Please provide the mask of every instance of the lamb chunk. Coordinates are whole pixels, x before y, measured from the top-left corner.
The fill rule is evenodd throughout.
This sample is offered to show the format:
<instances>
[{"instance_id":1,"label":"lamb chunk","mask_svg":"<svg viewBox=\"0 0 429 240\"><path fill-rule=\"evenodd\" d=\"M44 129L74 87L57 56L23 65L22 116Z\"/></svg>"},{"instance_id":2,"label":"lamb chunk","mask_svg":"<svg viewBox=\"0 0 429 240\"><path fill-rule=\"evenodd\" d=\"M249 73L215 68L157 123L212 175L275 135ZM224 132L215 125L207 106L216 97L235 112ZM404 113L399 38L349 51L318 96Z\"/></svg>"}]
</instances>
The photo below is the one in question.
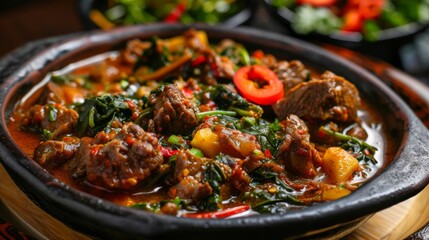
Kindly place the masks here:
<instances>
[{"instance_id":1,"label":"lamb chunk","mask_svg":"<svg viewBox=\"0 0 429 240\"><path fill-rule=\"evenodd\" d=\"M176 161L175 171L174 175L176 180L180 181L187 177L192 177L197 180L200 181L204 180L203 179L204 169L204 165L208 163L208 159L199 157L193 155L187 151L181 151L177 154Z\"/></svg>"},{"instance_id":2,"label":"lamb chunk","mask_svg":"<svg viewBox=\"0 0 429 240\"><path fill-rule=\"evenodd\" d=\"M143 55L144 50L148 49L150 46L150 42L146 41L144 42L138 39L133 39L129 41L128 40L126 48L121 52L121 59L123 63L132 65L136 63L139 58Z\"/></svg>"},{"instance_id":3,"label":"lamb chunk","mask_svg":"<svg viewBox=\"0 0 429 240\"><path fill-rule=\"evenodd\" d=\"M208 49L208 45L207 44L206 39L202 39L197 30L193 29L190 29L183 34L184 42L185 46L192 49L193 50L198 52L199 51L203 51Z\"/></svg>"},{"instance_id":4,"label":"lamb chunk","mask_svg":"<svg viewBox=\"0 0 429 240\"><path fill-rule=\"evenodd\" d=\"M284 140L280 146L276 158L285 165L286 169L287 169L302 177L311 178L315 177L317 173L315 165L321 163L321 158L318 152L310 142L310 134L308 133L308 129L305 123L300 118L295 115L289 115L281 124L285 126L286 135Z\"/></svg>"},{"instance_id":5,"label":"lamb chunk","mask_svg":"<svg viewBox=\"0 0 429 240\"><path fill-rule=\"evenodd\" d=\"M139 126L133 123L128 123L123 126L122 130L109 141L103 143L100 139L109 139L104 137L98 137L98 135L106 135L102 132L98 133L88 146L84 144L84 152L77 155L82 157L85 167L85 172L87 180L93 184L110 189L130 190L139 185L152 174L157 171L163 162L163 158L157 138L151 134L146 132Z\"/></svg>"},{"instance_id":6,"label":"lamb chunk","mask_svg":"<svg viewBox=\"0 0 429 240\"><path fill-rule=\"evenodd\" d=\"M212 189L209 183L204 180L204 176L205 166L209 161L209 159L199 157L192 155L189 151L185 151L181 150L177 155L176 160L176 164L174 174L174 178L179 182L171 188L170 188L169 192L172 197L179 197L185 199L189 199L193 201L197 201L207 197L212 194Z\"/></svg>"},{"instance_id":7,"label":"lamb chunk","mask_svg":"<svg viewBox=\"0 0 429 240\"><path fill-rule=\"evenodd\" d=\"M197 109L189 99L185 98L183 94L176 85L172 84L164 86L161 93L157 94L150 94L150 101L154 108L154 114L153 123L155 132L159 133L182 134L186 134L198 125L198 120L196 115Z\"/></svg>"},{"instance_id":8,"label":"lamb chunk","mask_svg":"<svg viewBox=\"0 0 429 240\"><path fill-rule=\"evenodd\" d=\"M75 110L67 108L59 104L48 104L46 105L36 105L31 108L23 122L23 125L29 127L36 127L40 131L46 131L51 134L49 134L49 139L56 140L67 134L72 133L74 127L76 126L78 118L78 114Z\"/></svg>"},{"instance_id":9,"label":"lamb chunk","mask_svg":"<svg viewBox=\"0 0 429 240\"><path fill-rule=\"evenodd\" d=\"M284 98L273 105L273 109L278 118L281 120L285 119L289 114L294 114L305 120L320 120L324 121L329 120L341 122L354 122L357 118L357 110L360 105L360 100L359 93L355 86L343 78L338 76L324 77L323 80L319 80L315 79L308 82L301 83L286 92Z\"/></svg>"},{"instance_id":10,"label":"lamb chunk","mask_svg":"<svg viewBox=\"0 0 429 240\"><path fill-rule=\"evenodd\" d=\"M169 192L172 197L178 197L182 199L189 199L196 202L205 198L211 195L213 191L209 183L207 182L202 183L193 178L189 177L183 179L177 184L170 189Z\"/></svg>"},{"instance_id":11,"label":"lamb chunk","mask_svg":"<svg viewBox=\"0 0 429 240\"><path fill-rule=\"evenodd\" d=\"M245 158L248 156L256 149L261 150L260 144L257 142L257 138L253 135L248 134L237 130L231 129L219 124L214 127L213 131L218 135L219 139L219 143L221 146L221 152L237 158Z\"/></svg>"},{"instance_id":12,"label":"lamb chunk","mask_svg":"<svg viewBox=\"0 0 429 240\"><path fill-rule=\"evenodd\" d=\"M74 157L79 148L80 144L80 139L75 137L64 137L61 141L57 140L51 140L45 141L39 144L36 148L34 152L34 160L40 164L40 165L48 168L57 167L70 159Z\"/></svg>"},{"instance_id":13,"label":"lamb chunk","mask_svg":"<svg viewBox=\"0 0 429 240\"><path fill-rule=\"evenodd\" d=\"M86 171L85 158L89 157L88 153L90 152L93 140L93 139L88 137L85 137L81 138L80 146L77 152L73 158L64 165L66 165L64 169L65 169L70 172L72 177L77 179L84 178L86 175ZM101 132L98 134L103 133L105 132Z\"/></svg>"},{"instance_id":14,"label":"lamb chunk","mask_svg":"<svg viewBox=\"0 0 429 240\"><path fill-rule=\"evenodd\" d=\"M230 182L234 189L240 192L245 192L249 190L250 183L252 179L250 177L246 171L244 171L242 167L238 165L236 165L232 171L232 173L229 179L227 180Z\"/></svg>"},{"instance_id":15,"label":"lamb chunk","mask_svg":"<svg viewBox=\"0 0 429 240\"><path fill-rule=\"evenodd\" d=\"M290 62L286 61L280 61L274 69L274 71L283 84L285 92L286 92L290 89L299 84L306 81L310 73L311 72L307 69L305 67L300 61L295 60Z\"/></svg>"}]
</instances>

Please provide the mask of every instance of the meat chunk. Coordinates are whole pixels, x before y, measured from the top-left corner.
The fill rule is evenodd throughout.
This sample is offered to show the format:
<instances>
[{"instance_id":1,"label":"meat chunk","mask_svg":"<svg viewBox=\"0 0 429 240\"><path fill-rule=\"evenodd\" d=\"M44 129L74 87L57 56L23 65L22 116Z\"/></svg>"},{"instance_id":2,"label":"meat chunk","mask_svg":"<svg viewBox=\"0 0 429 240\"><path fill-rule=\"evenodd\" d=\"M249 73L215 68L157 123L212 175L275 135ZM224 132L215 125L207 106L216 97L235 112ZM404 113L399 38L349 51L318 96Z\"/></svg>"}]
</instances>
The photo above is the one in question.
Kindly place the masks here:
<instances>
[{"instance_id":1,"label":"meat chunk","mask_svg":"<svg viewBox=\"0 0 429 240\"><path fill-rule=\"evenodd\" d=\"M58 104L48 104L46 105L36 105L31 108L23 122L23 125L29 127L36 127L39 131L44 132L45 136L50 139L61 139L61 137L67 134L72 132L73 128L76 126L78 118L78 114L75 110L67 108L62 105Z\"/></svg>"},{"instance_id":2,"label":"meat chunk","mask_svg":"<svg viewBox=\"0 0 429 240\"><path fill-rule=\"evenodd\" d=\"M173 186L170 190L170 195L172 195L172 197L176 197L176 196L182 199L189 199L195 202L196 202L209 196L212 194L212 189L209 183L207 182L202 183L192 178L184 178L184 179L180 181L177 185Z\"/></svg>"},{"instance_id":3,"label":"meat chunk","mask_svg":"<svg viewBox=\"0 0 429 240\"><path fill-rule=\"evenodd\" d=\"M285 92L297 85L305 81L306 81L309 76L310 72L300 61L295 60L290 62L286 61L280 61L273 70L281 81L282 81L284 88Z\"/></svg>"},{"instance_id":4,"label":"meat chunk","mask_svg":"<svg viewBox=\"0 0 429 240\"><path fill-rule=\"evenodd\" d=\"M49 168L58 166L70 159L74 157L79 148L80 144L80 139L75 137L64 137L61 141L55 140L51 140L45 141L39 144L36 148L34 152L34 160L43 166Z\"/></svg>"},{"instance_id":5,"label":"meat chunk","mask_svg":"<svg viewBox=\"0 0 429 240\"><path fill-rule=\"evenodd\" d=\"M219 124L214 127L213 131L217 135L219 139L220 149L221 152L237 158L245 158L251 154L255 150L261 150L260 144L257 142L257 138L253 135L247 134L240 131L228 128L223 125Z\"/></svg>"},{"instance_id":6,"label":"meat chunk","mask_svg":"<svg viewBox=\"0 0 429 240\"><path fill-rule=\"evenodd\" d=\"M148 49L150 46L150 42L144 42L138 39L133 39L129 41L128 42L126 48L122 51L121 52L121 60L126 64L135 64L139 58L143 55L144 50Z\"/></svg>"},{"instance_id":7,"label":"meat chunk","mask_svg":"<svg viewBox=\"0 0 429 240\"><path fill-rule=\"evenodd\" d=\"M355 86L343 78L338 76L325 74L322 80L312 80L308 82L301 83L285 93L285 97L272 106L275 113L280 120L285 119L289 114L294 114L305 120L329 120L343 122L349 122L357 120L357 110L360 105L360 100L359 93Z\"/></svg>"},{"instance_id":8,"label":"meat chunk","mask_svg":"<svg viewBox=\"0 0 429 240\"><path fill-rule=\"evenodd\" d=\"M284 164L287 169L302 177L313 178L317 173L315 168L315 164L319 164L321 161L321 157L315 148L311 144L307 126L300 118L295 115L289 115L282 123L285 127L285 131L286 133L285 138L279 148L276 158Z\"/></svg>"},{"instance_id":9,"label":"meat chunk","mask_svg":"<svg viewBox=\"0 0 429 240\"><path fill-rule=\"evenodd\" d=\"M87 180L93 184L110 189L130 190L140 184L160 167L163 162L163 158L157 138L150 133L146 132L139 126L133 123L126 123L119 133L112 137L103 132L98 133L94 139L89 143L85 140L77 156L82 158ZM77 163L75 169L75 175L84 175L82 172L82 164Z\"/></svg>"},{"instance_id":10,"label":"meat chunk","mask_svg":"<svg viewBox=\"0 0 429 240\"><path fill-rule=\"evenodd\" d=\"M174 178L179 182L168 191L172 197L179 197L183 199L189 199L193 201L197 201L207 197L212 194L212 189L210 185L207 181L204 181L204 172L209 159L205 158L201 158L193 155L187 151L181 150L177 155L176 160L176 164L174 174Z\"/></svg>"},{"instance_id":11,"label":"meat chunk","mask_svg":"<svg viewBox=\"0 0 429 240\"><path fill-rule=\"evenodd\" d=\"M197 126L198 122L196 114L197 110L193 103L189 99L185 98L183 94L175 84L170 84L160 88L163 90L157 94L155 93L150 95L150 101L154 108L154 114L153 123L155 132L160 133L183 134L187 133Z\"/></svg>"}]
</instances>

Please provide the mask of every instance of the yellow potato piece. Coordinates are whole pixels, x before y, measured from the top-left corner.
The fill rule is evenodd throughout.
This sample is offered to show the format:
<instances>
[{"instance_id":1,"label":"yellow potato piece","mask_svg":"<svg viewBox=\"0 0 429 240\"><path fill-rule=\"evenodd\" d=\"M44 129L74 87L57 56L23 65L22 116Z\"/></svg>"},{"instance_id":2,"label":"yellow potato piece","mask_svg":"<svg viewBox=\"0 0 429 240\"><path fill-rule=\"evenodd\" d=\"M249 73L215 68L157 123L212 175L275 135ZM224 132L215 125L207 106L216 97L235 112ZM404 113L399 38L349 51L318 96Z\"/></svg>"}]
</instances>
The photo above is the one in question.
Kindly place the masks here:
<instances>
[{"instance_id":1,"label":"yellow potato piece","mask_svg":"<svg viewBox=\"0 0 429 240\"><path fill-rule=\"evenodd\" d=\"M347 189L338 187L334 187L332 188L327 188L323 189L322 196L322 200L325 201L330 201L338 199L348 195L352 192L351 191Z\"/></svg>"},{"instance_id":2,"label":"yellow potato piece","mask_svg":"<svg viewBox=\"0 0 429 240\"><path fill-rule=\"evenodd\" d=\"M323 167L329 178L332 182L336 184L344 182L350 179L353 173L354 172L360 169L358 160L345 150L339 147L331 147L326 150L324 155L323 162Z\"/></svg>"},{"instance_id":3,"label":"yellow potato piece","mask_svg":"<svg viewBox=\"0 0 429 240\"><path fill-rule=\"evenodd\" d=\"M204 128L199 130L198 130L195 135L191 142L192 147L196 148L200 150L204 153L205 156L213 158L214 157L220 152L220 146L219 142L218 135L213 132L210 128Z\"/></svg>"}]
</instances>

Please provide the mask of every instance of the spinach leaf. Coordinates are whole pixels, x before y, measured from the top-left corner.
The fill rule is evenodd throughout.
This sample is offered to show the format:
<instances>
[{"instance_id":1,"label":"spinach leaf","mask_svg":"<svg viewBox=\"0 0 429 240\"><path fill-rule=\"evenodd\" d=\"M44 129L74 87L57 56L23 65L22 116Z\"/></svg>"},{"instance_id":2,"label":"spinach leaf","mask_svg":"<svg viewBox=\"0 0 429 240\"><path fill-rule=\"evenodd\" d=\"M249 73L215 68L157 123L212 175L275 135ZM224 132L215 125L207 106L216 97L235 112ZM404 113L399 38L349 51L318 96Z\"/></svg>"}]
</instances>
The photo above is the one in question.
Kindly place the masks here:
<instances>
[{"instance_id":1,"label":"spinach leaf","mask_svg":"<svg viewBox=\"0 0 429 240\"><path fill-rule=\"evenodd\" d=\"M133 111L130 107L129 100L137 107L137 101L132 99L127 98L119 95L113 95L107 94L101 96L85 99L84 103L74 106L79 115L77 131L78 136L93 136L97 133L101 131L110 131L112 122L116 119L122 122L126 122L131 120L132 113Z\"/></svg>"},{"instance_id":2,"label":"spinach leaf","mask_svg":"<svg viewBox=\"0 0 429 240\"><path fill-rule=\"evenodd\" d=\"M263 113L263 109L259 106L251 103L247 101L242 97L238 94L234 93L222 85L218 85L212 89L210 93L211 99L217 104L220 109L226 109L224 110L234 111L238 114L242 116L248 116L257 118L261 117Z\"/></svg>"}]
</instances>

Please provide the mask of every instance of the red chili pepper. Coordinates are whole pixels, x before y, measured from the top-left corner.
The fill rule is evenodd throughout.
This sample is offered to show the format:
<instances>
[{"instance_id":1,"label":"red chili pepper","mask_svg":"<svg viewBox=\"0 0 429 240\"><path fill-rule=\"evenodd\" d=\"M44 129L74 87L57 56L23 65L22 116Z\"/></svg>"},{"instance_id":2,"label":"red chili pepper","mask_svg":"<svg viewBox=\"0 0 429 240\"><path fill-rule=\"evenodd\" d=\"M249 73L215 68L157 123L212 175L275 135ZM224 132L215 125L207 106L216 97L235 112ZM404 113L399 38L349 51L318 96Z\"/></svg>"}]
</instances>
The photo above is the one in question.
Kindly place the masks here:
<instances>
[{"instance_id":1,"label":"red chili pepper","mask_svg":"<svg viewBox=\"0 0 429 240\"><path fill-rule=\"evenodd\" d=\"M182 215L185 217L194 218L224 218L232 216L246 211L250 209L250 205L241 205L243 206L238 206L230 208L225 209L220 211L213 212L199 213L190 213Z\"/></svg>"},{"instance_id":2,"label":"red chili pepper","mask_svg":"<svg viewBox=\"0 0 429 240\"><path fill-rule=\"evenodd\" d=\"M184 2L181 2L165 17L164 22L169 23L173 23L178 22L181 16L182 16L186 9L186 6Z\"/></svg>"},{"instance_id":3,"label":"red chili pepper","mask_svg":"<svg viewBox=\"0 0 429 240\"><path fill-rule=\"evenodd\" d=\"M204 55L200 55L191 62L191 67L193 67L193 68L200 65L201 64L205 62L206 62L206 57Z\"/></svg>"},{"instance_id":4,"label":"red chili pepper","mask_svg":"<svg viewBox=\"0 0 429 240\"><path fill-rule=\"evenodd\" d=\"M265 55L263 51L261 50L257 50L252 53L252 57L253 57L257 59L262 59Z\"/></svg>"},{"instance_id":5,"label":"red chili pepper","mask_svg":"<svg viewBox=\"0 0 429 240\"><path fill-rule=\"evenodd\" d=\"M319 129L317 132L318 139L319 138L321 138L322 139L326 137L327 135L325 131Z\"/></svg>"},{"instance_id":6,"label":"red chili pepper","mask_svg":"<svg viewBox=\"0 0 429 240\"><path fill-rule=\"evenodd\" d=\"M265 149L267 150L264 150L264 156L267 158L272 158L273 157L271 151L269 149Z\"/></svg>"},{"instance_id":7,"label":"red chili pepper","mask_svg":"<svg viewBox=\"0 0 429 240\"><path fill-rule=\"evenodd\" d=\"M275 73L267 67L259 65L251 65L240 68L235 74L233 78L233 81L238 90L244 98L254 103L262 105L270 105L275 103L282 98L284 94L284 90L282 82L280 81Z\"/></svg>"},{"instance_id":8,"label":"red chili pepper","mask_svg":"<svg viewBox=\"0 0 429 240\"><path fill-rule=\"evenodd\" d=\"M335 4L336 4L337 0L297 0L297 4L299 5L303 5L306 4L319 7L324 6L331 6Z\"/></svg>"},{"instance_id":9,"label":"red chili pepper","mask_svg":"<svg viewBox=\"0 0 429 240\"><path fill-rule=\"evenodd\" d=\"M170 148L161 147L161 152L164 157L168 157L168 158L178 153L178 150L168 149Z\"/></svg>"},{"instance_id":10,"label":"red chili pepper","mask_svg":"<svg viewBox=\"0 0 429 240\"><path fill-rule=\"evenodd\" d=\"M99 146L94 146L90 151L90 156L93 157L97 155L101 147Z\"/></svg>"}]
</instances>

